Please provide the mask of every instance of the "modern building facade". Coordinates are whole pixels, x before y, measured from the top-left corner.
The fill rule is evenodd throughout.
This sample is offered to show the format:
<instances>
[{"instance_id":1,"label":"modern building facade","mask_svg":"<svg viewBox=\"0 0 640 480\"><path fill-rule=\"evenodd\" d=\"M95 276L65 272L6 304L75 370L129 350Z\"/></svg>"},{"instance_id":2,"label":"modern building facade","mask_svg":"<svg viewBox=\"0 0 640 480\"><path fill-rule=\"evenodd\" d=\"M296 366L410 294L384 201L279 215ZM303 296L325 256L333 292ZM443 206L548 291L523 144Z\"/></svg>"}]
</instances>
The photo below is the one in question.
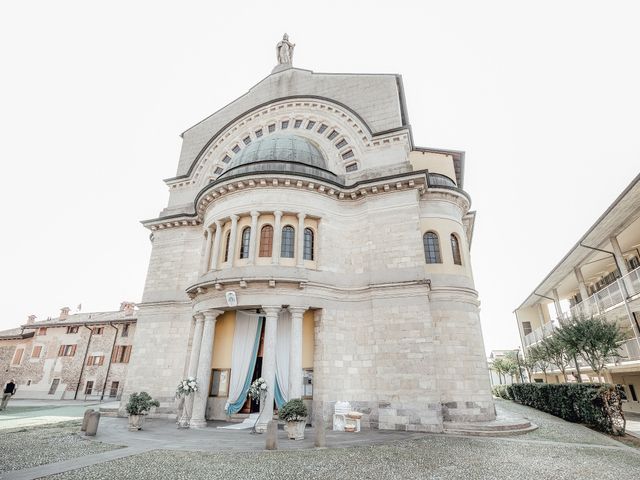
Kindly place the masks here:
<instances>
[{"instance_id":1,"label":"modern building facade","mask_svg":"<svg viewBox=\"0 0 640 480\"><path fill-rule=\"evenodd\" d=\"M561 320L573 316L600 314L617 323L625 334L627 340L620 345L621 358L608 364L604 379L598 379L585 363L580 365L583 380L603 380L624 386L627 396L626 410L640 411L640 185L640 174L632 182L515 311L522 344L525 350L561 327ZM548 376L550 381L560 381L559 372L553 372ZM539 374L533 378L542 382L543 375Z\"/></svg>"},{"instance_id":2,"label":"modern building facade","mask_svg":"<svg viewBox=\"0 0 640 480\"><path fill-rule=\"evenodd\" d=\"M41 399L71 399L112 400L121 398L135 332L136 320L134 304L123 301L118 311L86 313L70 313L69 307L62 308L59 317L38 321L32 315L22 327L0 332L0 385L6 384L10 379L14 379L17 386L16 398Z\"/></svg>"},{"instance_id":3,"label":"modern building facade","mask_svg":"<svg viewBox=\"0 0 640 480\"><path fill-rule=\"evenodd\" d=\"M264 428L275 407L290 398L303 398L328 418L336 401L348 401L364 414L363 427L423 431L442 431L444 421L488 421L495 417L470 258L474 219L469 196L463 188L464 152L416 147L411 132L400 75L326 74L295 68L282 60L272 73L239 98L185 131L176 176L166 179L170 201L156 218L142 222L152 235L152 250L142 302L138 304L136 344L132 352L122 404L131 392L144 390L162 402L158 412L175 413L175 386L180 379L195 375L201 387L193 399L191 427L203 427L206 421L258 410L245 398L250 382L261 375L270 387L257 428Z\"/></svg>"}]
</instances>

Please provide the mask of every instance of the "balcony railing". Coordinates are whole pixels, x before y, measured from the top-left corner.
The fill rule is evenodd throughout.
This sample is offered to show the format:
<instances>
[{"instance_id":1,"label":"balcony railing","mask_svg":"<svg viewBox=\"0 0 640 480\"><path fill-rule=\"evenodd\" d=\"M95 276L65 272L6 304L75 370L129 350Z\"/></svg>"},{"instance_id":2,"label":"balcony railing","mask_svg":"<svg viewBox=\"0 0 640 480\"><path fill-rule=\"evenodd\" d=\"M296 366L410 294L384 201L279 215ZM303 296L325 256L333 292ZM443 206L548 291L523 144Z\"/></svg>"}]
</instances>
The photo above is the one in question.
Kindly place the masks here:
<instances>
[{"instance_id":1,"label":"balcony railing","mask_svg":"<svg viewBox=\"0 0 640 480\"><path fill-rule=\"evenodd\" d=\"M525 336L524 339L525 347L536 343L545 337L551 335L554 329L560 327L561 322L575 316L587 316L603 314L607 311L620 305L628 298L640 294L640 267L639 267L614 282L573 307L567 312L563 312L560 318L555 318Z\"/></svg>"}]
</instances>

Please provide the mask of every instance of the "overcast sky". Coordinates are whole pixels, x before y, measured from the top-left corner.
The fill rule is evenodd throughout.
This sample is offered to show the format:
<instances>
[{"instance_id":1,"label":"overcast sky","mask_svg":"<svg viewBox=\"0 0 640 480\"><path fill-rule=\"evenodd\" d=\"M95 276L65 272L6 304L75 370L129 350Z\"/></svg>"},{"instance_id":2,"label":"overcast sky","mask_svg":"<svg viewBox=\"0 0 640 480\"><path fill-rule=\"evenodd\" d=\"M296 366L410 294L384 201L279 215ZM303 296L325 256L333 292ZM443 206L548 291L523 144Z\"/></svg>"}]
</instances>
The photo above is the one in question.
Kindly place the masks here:
<instances>
[{"instance_id":1,"label":"overcast sky","mask_svg":"<svg viewBox=\"0 0 640 480\"><path fill-rule=\"evenodd\" d=\"M275 44L286 30L297 45L293 65L320 72L402 73L409 117L417 146L466 150L466 188L478 213L472 249L474 273L482 304L482 320L486 350L519 346L514 310L640 170L639 2L540 1L536 2L366 2L102 2L4 2L0 22L0 159L2 164L0 262L2 270L0 296L0 328L19 326L32 312L41 319L57 315L63 305L90 311L117 309L121 300L140 301L150 250L149 234L138 221L157 216L169 196L162 179L175 175L182 131L241 95L268 74L275 64Z\"/></svg>"}]
</instances>

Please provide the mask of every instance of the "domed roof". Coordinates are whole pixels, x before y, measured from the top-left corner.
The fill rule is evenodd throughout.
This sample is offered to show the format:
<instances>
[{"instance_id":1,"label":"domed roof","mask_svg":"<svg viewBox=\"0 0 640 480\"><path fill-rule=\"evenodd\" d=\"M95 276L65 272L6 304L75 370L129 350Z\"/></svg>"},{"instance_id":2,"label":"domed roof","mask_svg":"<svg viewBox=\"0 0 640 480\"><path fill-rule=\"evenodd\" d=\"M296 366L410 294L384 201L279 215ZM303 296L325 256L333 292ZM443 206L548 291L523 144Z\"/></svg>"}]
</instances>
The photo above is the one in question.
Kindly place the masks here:
<instances>
[{"instance_id":1,"label":"domed roof","mask_svg":"<svg viewBox=\"0 0 640 480\"><path fill-rule=\"evenodd\" d=\"M219 178L229 175L242 174L253 172L258 173L270 171L305 174L325 177L329 176L335 180L335 175L327 170L327 163L322 153L311 141L299 135L276 133L257 139L247 146L233 158L226 169Z\"/></svg>"}]
</instances>

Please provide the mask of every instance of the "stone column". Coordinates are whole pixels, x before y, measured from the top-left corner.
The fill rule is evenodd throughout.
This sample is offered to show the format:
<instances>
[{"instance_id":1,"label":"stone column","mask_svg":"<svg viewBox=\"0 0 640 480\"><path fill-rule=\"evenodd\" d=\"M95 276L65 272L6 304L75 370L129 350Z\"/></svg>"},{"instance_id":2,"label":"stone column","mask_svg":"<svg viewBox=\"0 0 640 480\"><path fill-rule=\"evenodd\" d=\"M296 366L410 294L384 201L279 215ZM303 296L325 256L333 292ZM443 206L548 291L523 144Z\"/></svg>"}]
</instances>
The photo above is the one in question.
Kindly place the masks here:
<instances>
[{"instance_id":1,"label":"stone column","mask_svg":"<svg viewBox=\"0 0 640 480\"><path fill-rule=\"evenodd\" d=\"M282 230L281 223L282 211L275 211L274 214L275 219L274 224L274 230L272 248L273 248L272 255L272 264L279 264L280 259L281 247L281 242Z\"/></svg>"},{"instance_id":2,"label":"stone column","mask_svg":"<svg viewBox=\"0 0 640 480\"><path fill-rule=\"evenodd\" d=\"M304 267L304 239L305 217L307 216L302 212L297 215L298 219L297 246L297 267Z\"/></svg>"},{"instance_id":3,"label":"stone column","mask_svg":"<svg viewBox=\"0 0 640 480\"><path fill-rule=\"evenodd\" d=\"M267 394L264 400L264 405L261 409L261 414L256 429L260 433L266 432L267 423L273 418L273 408L276 377L276 344L278 321L278 316L281 306L262 306L266 316L263 351L262 378L267 382Z\"/></svg>"},{"instance_id":4,"label":"stone column","mask_svg":"<svg viewBox=\"0 0 640 480\"><path fill-rule=\"evenodd\" d=\"M251 226L250 236L249 255L249 264L251 265L255 264L255 260L257 255L259 233L257 230L258 220L260 213L256 211L251 211L251 219L252 217Z\"/></svg>"},{"instance_id":5,"label":"stone column","mask_svg":"<svg viewBox=\"0 0 640 480\"><path fill-rule=\"evenodd\" d=\"M630 278L627 276L629 272L620 246L618 241L615 236L611 236L610 241L617 265L624 282L624 286L627 291L625 297L626 298L634 293L634 288Z\"/></svg>"},{"instance_id":6,"label":"stone column","mask_svg":"<svg viewBox=\"0 0 640 480\"><path fill-rule=\"evenodd\" d=\"M201 313L194 314L195 321L195 325L189 362L188 367L188 377L196 377L202 337L204 317ZM180 419L180 423L181 427L185 427L189 425L184 421L193 409L194 395L192 394L185 398L184 407L185 411Z\"/></svg>"},{"instance_id":7,"label":"stone column","mask_svg":"<svg viewBox=\"0 0 640 480\"><path fill-rule=\"evenodd\" d=\"M215 223L216 227L215 232L215 239L213 245L213 249L212 258L210 262L210 269L215 271L218 267L219 258L220 254L220 247L222 232L222 224L220 220L216 220Z\"/></svg>"},{"instance_id":8,"label":"stone column","mask_svg":"<svg viewBox=\"0 0 640 480\"><path fill-rule=\"evenodd\" d=\"M198 382L199 388L194 397L192 417L190 423L191 428L202 428L206 427L206 421L205 417L207 404L209 393L209 386L211 374L211 366L213 351L213 345L215 333L215 325L217 317L224 312L218 310L207 310L202 313L204 317L204 322L196 376Z\"/></svg>"},{"instance_id":9,"label":"stone column","mask_svg":"<svg viewBox=\"0 0 640 480\"><path fill-rule=\"evenodd\" d=\"M581 297L582 302L586 301L589 296L588 293L587 289L585 284L583 275L579 266L578 266L574 268L574 273L578 282L579 289Z\"/></svg>"},{"instance_id":10,"label":"stone column","mask_svg":"<svg viewBox=\"0 0 640 480\"><path fill-rule=\"evenodd\" d=\"M235 256L235 251L237 235L237 229L238 231L237 225L239 216L235 215L231 215L231 228L229 244L228 257L228 261L232 267L234 262Z\"/></svg>"},{"instance_id":11,"label":"stone column","mask_svg":"<svg viewBox=\"0 0 640 480\"><path fill-rule=\"evenodd\" d=\"M558 320L562 319L562 311L560 303L560 301L558 293L557 288L552 289L552 293L554 301L554 305L556 312Z\"/></svg>"},{"instance_id":12,"label":"stone column","mask_svg":"<svg viewBox=\"0 0 640 480\"><path fill-rule=\"evenodd\" d=\"M302 329L303 325L303 315L308 307L288 307L291 314L291 333L289 361L289 399L301 398L302 394L302 383L303 379L302 370L302 349L303 333Z\"/></svg>"},{"instance_id":13,"label":"stone column","mask_svg":"<svg viewBox=\"0 0 640 480\"><path fill-rule=\"evenodd\" d=\"M213 235L213 228L208 226L207 231L207 235L204 255L203 260L202 271L202 275L208 272L210 267L211 261L211 251Z\"/></svg>"}]
</instances>

